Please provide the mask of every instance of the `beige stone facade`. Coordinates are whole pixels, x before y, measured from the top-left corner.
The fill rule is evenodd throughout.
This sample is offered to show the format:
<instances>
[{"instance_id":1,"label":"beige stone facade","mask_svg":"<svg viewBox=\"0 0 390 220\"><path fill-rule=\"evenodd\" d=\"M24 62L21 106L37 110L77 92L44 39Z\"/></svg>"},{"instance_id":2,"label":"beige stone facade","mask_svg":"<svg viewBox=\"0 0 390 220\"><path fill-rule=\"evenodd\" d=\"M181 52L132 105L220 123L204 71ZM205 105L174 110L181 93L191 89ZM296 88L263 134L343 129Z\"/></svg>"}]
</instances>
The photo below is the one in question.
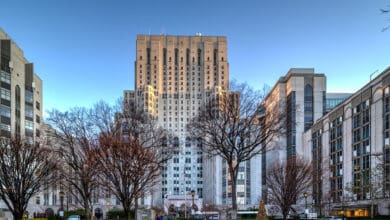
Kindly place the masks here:
<instances>
[{"instance_id":1,"label":"beige stone facade","mask_svg":"<svg viewBox=\"0 0 390 220\"><path fill-rule=\"evenodd\" d=\"M40 136L40 126L42 122L42 80L34 72L34 65L25 58L23 52L4 31L0 29L0 49L1 57L0 61L1 79L1 124L0 128L1 132L0 136L10 136L15 134L19 134L27 140L32 142L36 136Z\"/></svg>"},{"instance_id":2,"label":"beige stone facade","mask_svg":"<svg viewBox=\"0 0 390 220\"><path fill-rule=\"evenodd\" d=\"M32 143L41 136L41 126L43 122L42 87L42 81L34 71L34 65L25 58L23 52L13 40L0 28L0 116L0 137L4 137L8 138L16 136L20 136L28 142ZM42 209L37 202L43 201L40 194L35 198L31 199L28 209L31 212ZM0 200L0 209L7 210L5 204ZM5 212L6 217L11 218L10 212Z\"/></svg>"},{"instance_id":3,"label":"beige stone facade","mask_svg":"<svg viewBox=\"0 0 390 220\"><path fill-rule=\"evenodd\" d=\"M178 147L172 159L163 170L161 177L161 183L153 201L160 201L170 195L182 195L187 194L194 190L199 198L203 198L203 154L199 148L201 144L189 138L185 127L197 113L211 95L217 92L229 90L229 65L227 61L227 46L226 37L193 36L138 35L135 67L135 91L124 91L125 111L143 110L158 118L159 125L172 134L173 138L172 143Z\"/></svg>"}]
</instances>

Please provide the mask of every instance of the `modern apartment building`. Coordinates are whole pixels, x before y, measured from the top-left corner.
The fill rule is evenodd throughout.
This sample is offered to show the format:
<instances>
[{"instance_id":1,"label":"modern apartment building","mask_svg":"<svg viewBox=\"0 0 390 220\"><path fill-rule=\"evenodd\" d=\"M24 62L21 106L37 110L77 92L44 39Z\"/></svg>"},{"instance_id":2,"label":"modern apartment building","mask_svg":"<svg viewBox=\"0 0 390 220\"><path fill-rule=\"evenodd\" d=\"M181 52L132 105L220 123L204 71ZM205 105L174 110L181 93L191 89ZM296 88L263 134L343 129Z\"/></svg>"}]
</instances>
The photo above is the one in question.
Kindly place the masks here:
<instances>
[{"instance_id":1,"label":"modern apartment building","mask_svg":"<svg viewBox=\"0 0 390 220\"><path fill-rule=\"evenodd\" d=\"M312 152L306 156L313 161L313 165L319 174L314 182L311 196L318 212L327 213L332 212L336 214L350 216L370 216L372 210L374 214L389 215L390 207L390 105L390 68L386 68L382 73L328 113L317 120L311 129L307 130L304 136L303 152Z\"/></svg>"},{"instance_id":2,"label":"modern apartment building","mask_svg":"<svg viewBox=\"0 0 390 220\"><path fill-rule=\"evenodd\" d=\"M0 28L0 88L1 92L0 113L0 137L4 137L8 138L18 136L25 138L28 142L33 143L37 137L41 137L41 132L40 128L42 121L42 81L34 72L34 65L25 58L23 52L13 40ZM0 200L0 208L6 209L5 204Z\"/></svg>"},{"instance_id":3,"label":"modern apartment building","mask_svg":"<svg viewBox=\"0 0 390 220\"><path fill-rule=\"evenodd\" d=\"M227 180L222 180L220 176L216 176L217 173L223 174L223 166L220 160L214 158L210 166L205 166L207 157L201 151L202 144L190 137L186 130L189 123L193 117L197 116L198 112L210 98L221 92L229 92L229 64L227 58L227 44L226 37L214 36L202 36L198 34L194 36L138 35L135 68L135 91L124 91L125 111L142 110L157 118L160 126L168 131L174 137L168 142L176 148L172 158L167 164L162 171L159 189L153 201L158 202L172 198L171 202L180 207L187 198L191 191L195 191L195 196L198 206L202 206L202 199L209 197L218 197L217 201L213 201L212 205L222 205L222 186L227 184ZM218 187L220 194L208 188ZM205 181L218 184L218 186L206 184ZM207 178L220 178L215 182Z\"/></svg>"},{"instance_id":4,"label":"modern apartment building","mask_svg":"<svg viewBox=\"0 0 390 220\"><path fill-rule=\"evenodd\" d=\"M325 111L326 89L326 78L324 74L316 73L313 68L291 68L285 76L281 77L272 89L266 98L263 104L266 111L272 111L276 110L283 114L287 115L285 119L286 127L286 133L269 143L268 149L273 149L262 156L262 187L263 191L262 196L266 201L267 195L266 178L267 168L277 161L282 162L287 160L287 158L304 156L306 152L302 151L303 142L302 136L304 132L311 128L313 122L320 118Z\"/></svg>"}]
</instances>

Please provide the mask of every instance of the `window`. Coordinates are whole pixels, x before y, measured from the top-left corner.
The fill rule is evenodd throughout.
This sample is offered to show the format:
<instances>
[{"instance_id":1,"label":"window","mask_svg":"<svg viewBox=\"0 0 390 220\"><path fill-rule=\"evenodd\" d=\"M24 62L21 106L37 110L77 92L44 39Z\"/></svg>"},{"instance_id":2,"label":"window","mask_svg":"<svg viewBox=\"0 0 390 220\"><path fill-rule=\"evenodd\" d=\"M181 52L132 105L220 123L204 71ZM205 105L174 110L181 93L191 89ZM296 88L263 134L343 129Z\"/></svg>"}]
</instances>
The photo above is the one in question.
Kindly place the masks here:
<instances>
[{"instance_id":1,"label":"window","mask_svg":"<svg viewBox=\"0 0 390 220\"><path fill-rule=\"evenodd\" d=\"M190 49L187 48L186 51L186 64L189 65L190 59Z\"/></svg>"},{"instance_id":2,"label":"window","mask_svg":"<svg viewBox=\"0 0 390 220\"><path fill-rule=\"evenodd\" d=\"M214 49L214 53L213 62L214 65L217 65L217 61L218 57L217 59L218 51L217 49Z\"/></svg>"},{"instance_id":3,"label":"window","mask_svg":"<svg viewBox=\"0 0 390 220\"><path fill-rule=\"evenodd\" d=\"M178 65L179 60L178 59L178 55L179 51L176 47L174 51L175 61L175 65Z\"/></svg>"},{"instance_id":4,"label":"window","mask_svg":"<svg viewBox=\"0 0 390 220\"><path fill-rule=\"evenodd\" d=\"M340 195L342 195L343 187L342 189L343 169L343 135L342 131L343 127L342 115L334 119L330 124L330 157L331 159L329 165L330 171L333 175L330 179L331 191L331 195L334 201L340 201ZM319 182L322 180L320 178Z\"/></svg>"},{"instance_id":5,"label":"window","mask_svg":"<svg viewBox=\"0 0 390 220\"><path fill-rule=\"evenodd\" d=\"M10 94L11 96L10 92L11 94L10 90L3 88L1 88L1 98L9 101L11 100Z\"/></svg>"},{"instance_id":6,"label":"window","mask_svg":"<svg viewBox=\"0 0 390 220\"><path fill-rule=\"evenodd\" d=\"M198 49L197 53L198 57L198 66L202 65L201 64L201 53L202 53L201 49Z\"/></svg>"},{"instance_id":7,"label":"window","mask_svg":"<svg viewBox=\"0 0 390 220\"><path fill-rule=\"evenodd\" d=\"M40 121L40 116L36 115L36 122L39 124L41 120Z\"/></svg>"},{"instance_id":8,"label":"window","mask_svg":"<svg viewBox=\"0 0 390 220\"><path fill-rule=\"evenodd\" d=\"M34 124L32 121L26 120L25 123L25 128L29 130L33 130Z\"/></svg>"},{"instance_id":9,"label":"window","mask_svg":"<svg viewBox=\"0 0 390 220\"><path fill-rule=\"evenodd\" d=\"M1 81L6 83L11 84L11 74L4 71L1 71L1 75L0 79Z\"/></svg>"},{"instance_id":10,"label":"window","mask_svg":"<svg viewBox=\"0 0 390 220\"><path fill-rule=\"evenodd\" d=\"M25 92L25 102L28 103L33 104L33 92L29 90L26 89Z\"/></svg>"},{"instance_id":11,"label":"window","mask_svg":"<svg viewBox=\"0 0 390 220\"><path fill-rule=\"evenodd\" d=\"M163 65L166 65L167 63L167 58L166 60L167 56L167 49L165 48L163 48Z\"/></svg>"},{"instance_id":12,"label":"window","mask_svg":"<svg viewBox=\"0 0 390 220\"><path fill-rule=\"evenodd\" d=\"M151 49L149 48L147 48L147 64L150 64L150 54L151 56L150 52L151 54ZM142 57L141 58L142 60Z\"/></svg>"},{"instance_id":13,"label":"window","mask_svg":"<svg viewBox=\"0 0 390 220\"><path fill-rule=\"evenodd\" d=\"M40 110L40 104L37 100L36 102L36 109L39 110Z\"/></svg>"},{"instance_id":14,"label":"window","mask_svg":"<svg viewBox=\"0 0 390 220\"><path fill-rule=\"evenodd\" d=\"M6 131L11 131L11 129L10 125L5 124L1 123L0 124L0 129Z\"/></svg>"},{"instance_id":15,"label":"window","mask_svg":"<svg viewBox=\"0 0 390 220\"><path fill-rule=\"evenodd\" d=\"M10 107L4 105L0 105L0 115L3 116L10 118L11 112L11 111Z\"/></svg>"}]
</instances>

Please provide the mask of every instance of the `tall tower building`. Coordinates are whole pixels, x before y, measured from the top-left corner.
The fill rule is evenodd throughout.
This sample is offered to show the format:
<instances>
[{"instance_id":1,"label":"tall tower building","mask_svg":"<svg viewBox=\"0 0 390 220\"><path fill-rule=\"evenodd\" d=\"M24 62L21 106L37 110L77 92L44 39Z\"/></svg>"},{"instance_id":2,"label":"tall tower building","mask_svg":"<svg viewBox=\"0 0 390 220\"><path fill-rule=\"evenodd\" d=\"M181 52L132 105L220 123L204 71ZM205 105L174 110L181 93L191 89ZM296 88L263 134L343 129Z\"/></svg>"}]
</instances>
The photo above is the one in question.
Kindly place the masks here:
<instances>
[{"instance_id":1,"label":"tall tower building","mask_svg":"<svg viewBox=\"0 0 390 220\"><path fill-rule=\"evenodd\" d=\"M311 128L315 121L322 117L326 110L326 79L325 74L315 73L313 68L291 68L285 76L281 77L267 96L264 103L265 110L272 111L276 109L282 113L287 115L285 120L286 124L286 134L279 137L270 143L269 149L277 149L270 151L263 155L262 168L262 182L263 198L266 198L266 193L267 189L266 184L266 171L269 166L276 162L283 162L292 157L304 157L307 152L303 150L303 136L304 132Z\"/></svg>"},{"instance_id":2,"label":"tall tower building","mask_svg":"<svg viewBox=\"0 0 390 220\"><path fill-rule=\"evenodd\" d=\"M25 58L23 52L9 36L0 28L0 138L9 138L18 136L26 140L27 142L32 143L41 135L42 113L42 81L34 72L34 65ZM42 199L42 195L37 195L29 201L28 211L32 213L37 210L42 210L38 207L41 203ZM0 209L5 210L9 210L4 202L0 199ZM12 219L10 211L4 211L5 217Z\"/></svg>"},{"instance_id":3,"label":"tall tower building","mask_svg":"<svg viewBox=\"0 0 390 220\"><path fill-rule=\"evenodd\" d=\"M42 81L34 72L34 65L25 58L23 52L1 28L0 31L0 79L1 83L0 86L1 92L0 115L1 119L0 124L0 137L10 137L15 135L20 136L32 143L35 137L39 137L41 133L39 129L42 121Z\"/></svg>"},{"instance_id":4,"label":"tall tower building","mask_svg":"<svg viewBox=\"0 0 390 220\"><path fill-rule=\"evenodd\" d=\"M203 178L203 155L200 148L202 144L190 138L186 129L187 125L205 103L209 97L218 92L229 90L229 65L227 59L227 48L226 37L203 36L199 35L192 36L137 35L137 48L135 66L135 91L124 91L125 112L140 109L156 117L160 126L172 134L173 138L170 142L176 147L172 158L163 169L161 176L158 198L162 199L172 196L188 195L191 191L195 192L195 198L203 198Z\"/></svg>"}]
</instances>

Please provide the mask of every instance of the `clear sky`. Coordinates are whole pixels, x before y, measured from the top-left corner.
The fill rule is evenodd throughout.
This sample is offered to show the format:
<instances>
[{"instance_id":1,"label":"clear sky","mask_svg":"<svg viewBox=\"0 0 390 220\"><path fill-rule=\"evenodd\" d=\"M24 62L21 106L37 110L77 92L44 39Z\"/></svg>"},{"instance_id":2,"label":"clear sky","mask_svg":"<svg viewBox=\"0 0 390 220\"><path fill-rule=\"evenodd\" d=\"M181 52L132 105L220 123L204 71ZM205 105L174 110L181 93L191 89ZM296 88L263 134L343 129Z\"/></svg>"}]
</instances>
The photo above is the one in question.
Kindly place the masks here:
<instances>
[{"instance_id":1,"label":"clear sky","mask_svg":"<svg viewBox=\"0 0 390 220\"><path fill-rule=\"evenodd\" d=\"M390 30L381 33L382 28L390 25L390 15L381 14L380 9L390 7L390 0L205 0L142 0L137 1L125 0L26 0L0 0L0 27L9 34L22 49L27 59L35 64L35 72L44 80L44 107L46 111L55 108L65 110L75 106L88 106L102 99L112 103L122 95L122 90L134 88L135 39L137 34L193 35L198 31L205 35L220 35L227 36L230 68L230 78L249 82L253 87L260 88L265 84L272 85L292 67L314 67L317 72L327 74L327 87L329 92L354 92L368 82L371 72L384 70L390 63Z\"/></svg>"}]
</instances>

